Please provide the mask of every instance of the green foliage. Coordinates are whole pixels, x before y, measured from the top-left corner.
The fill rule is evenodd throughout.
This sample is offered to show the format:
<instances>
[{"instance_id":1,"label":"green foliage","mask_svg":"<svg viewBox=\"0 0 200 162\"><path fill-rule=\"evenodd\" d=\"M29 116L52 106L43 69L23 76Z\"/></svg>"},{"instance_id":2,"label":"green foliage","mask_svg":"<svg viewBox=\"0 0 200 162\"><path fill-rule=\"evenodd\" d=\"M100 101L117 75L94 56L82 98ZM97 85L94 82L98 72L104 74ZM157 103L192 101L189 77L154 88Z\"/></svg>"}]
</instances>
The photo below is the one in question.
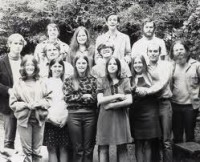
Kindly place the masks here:
<instances>
[{"instance_id":1,"label":"green foliage","mask_svg":"<svg viewBox=\"0 0 200 162\"><path fill-rule=\"evenodd\" d=\"M178 2L170 2L170 0L165 1L159 0L154 0L155 4L151 6L145 3L140 4L135 0L94 0L19 0L2 0L2 3L0 7L0 34L1 36L0 53L6 53L6 40L9 35L16 32L21 33L26 39L28 43L23 53L33 52L36 44L45 38L46 40L45 29L49 22L54 22L58 24L61 30L60 37L61 40L69 44L75 28L82 25L89 29L94 44L97 36L106 30L105 20L105 16L111 13L116 12L120 15L121 21L119 26L119 30L129 35L133 44L141 35L141 31L140 27L142 20L148 16L152 17L156 20L157 28L156 35L163 38L170 44L175 29L179 29L188 18L193 11L198 0L192 0L188 5Z\"/></svg>"}]
</instances>

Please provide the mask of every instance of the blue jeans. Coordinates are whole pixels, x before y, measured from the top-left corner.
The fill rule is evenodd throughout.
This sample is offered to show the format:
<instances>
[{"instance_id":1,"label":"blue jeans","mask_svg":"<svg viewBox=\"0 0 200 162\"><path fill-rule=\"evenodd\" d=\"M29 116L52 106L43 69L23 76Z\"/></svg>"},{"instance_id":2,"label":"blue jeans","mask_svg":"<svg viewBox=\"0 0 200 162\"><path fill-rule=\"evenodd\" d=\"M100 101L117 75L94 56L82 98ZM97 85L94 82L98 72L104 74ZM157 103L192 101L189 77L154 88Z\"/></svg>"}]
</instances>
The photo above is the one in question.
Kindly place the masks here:
<instances>
[{"instance_id":1,"label":"blue jeans","mask_svg":"<svg viewBox=\"0 0 200 162\"><path fill-rule=\"evenodd\" d=\"M68 119L68 123L69 134L72 142L73 148L73 162L93 162L93 152L95 139L96 133L96 113L69 113Z\"/></svg>"},{"instance_id":2,"label":"blue jeans","mask_svg":"<svg viewBox=\"0 0 200 162\"><path fill-rule=\"evenodd\" d=\"M185 105L183 105L172 103L173 113L172 126L174 138L174 143L179 143L183 142L183 135L185 131L186 142L189 142L194 141L194 131L196 124L196 119L198 111L199 110L194 110L192 105L191 104Z\"/></svg>"},{"instance_id":3,"label":"blue jeans","mask_svg":"<svg viewBox=\"0 0 200 162\"><path fill-rule=\"evenodd\" d=\"M16 136L17 121L12 111L11 114L3 114L4 128L5 132L4 143L4 147L7 148L14 149L15 136Z\"/></svg>"}]
</instances>

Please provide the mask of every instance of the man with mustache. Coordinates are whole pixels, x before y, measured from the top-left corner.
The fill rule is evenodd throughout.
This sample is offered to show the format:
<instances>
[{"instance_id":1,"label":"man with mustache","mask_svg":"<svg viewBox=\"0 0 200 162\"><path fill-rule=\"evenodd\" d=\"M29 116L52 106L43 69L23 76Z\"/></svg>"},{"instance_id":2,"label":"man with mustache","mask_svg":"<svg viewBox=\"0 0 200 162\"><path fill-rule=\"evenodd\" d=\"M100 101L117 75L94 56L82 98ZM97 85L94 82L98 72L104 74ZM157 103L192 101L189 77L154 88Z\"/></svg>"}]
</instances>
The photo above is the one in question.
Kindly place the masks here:
<instances>
[{"instance_id":1,"label":"man with mustache","mask_svg":"<svg viewBox=\"0 0 200 162\"><path fill-rule=\"evenodd\" d=\"M166 46L164 40L159 38L155 36L156 25L154 21L151 19L150 18L146 18L143 22L142 27L142 31L143 35L142 38L135 42L132 47L132 51L131 55L132 57L136 55L143 55L148 64L149 60L149 59L147 55L147 49L149 44L152 43L158 44L161 48L160 56L159 56L161 60L167 60L167 53Z\"/></svg>"}]
</instances>

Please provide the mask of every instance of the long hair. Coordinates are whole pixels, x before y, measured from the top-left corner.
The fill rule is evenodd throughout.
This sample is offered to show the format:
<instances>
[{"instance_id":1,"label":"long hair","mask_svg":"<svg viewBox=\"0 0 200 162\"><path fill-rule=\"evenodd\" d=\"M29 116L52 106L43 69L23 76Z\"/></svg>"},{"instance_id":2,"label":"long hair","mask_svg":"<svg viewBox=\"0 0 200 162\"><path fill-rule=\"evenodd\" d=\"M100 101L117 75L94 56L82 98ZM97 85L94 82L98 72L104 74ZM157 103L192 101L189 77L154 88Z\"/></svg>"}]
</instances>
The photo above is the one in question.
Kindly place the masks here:
<instances>
[{"instance_id":1,"label":"long hair","mask_svg":"<svg viewBox=\"0 0 200 162\"><path fill-rule=\"evenodd\" d=\"M39 69L37 60L35 59L33 55L25 55L22 59L20 66L20 69L21 79L25 81L29 78L28 77L27 73L25 69L26 64L28 60L31 60L34 65L35 69L32 77L33 77L34 80L38 80L39 78L39 71L40 71Z\"/></svg>"},{"instance_id":2,"label":"long hair","mask_svg":"<svg viewBox=\"0 0 200 162\"><path fill-rule=\"evenodd\" d=\"M78 71L76 67L76 62L79 61L77 60L81 58L85 60L86 60L87 64L87 67L85 72L85 76L88 77L90 76L90 71L89 60L87 56L83 55L78 55L74 58L73 62L74 72L73 78L72 76L73 86L74 90L78 90L79 88L79 83L80 77Z\"/></svg>"},{"instance_id":3,"label":"long hair","mask_svg":"<svg viewBox=\"0 0 200 162\"><path fill-rule=\"evenodd\" d=\"M114 59L116 62L118 69L116 73L116 78L120 80L121 78L121 64L119 59L115 57L114 58L113 56L109 58L106 63L106 70L105 68L106 72L106 76L109 82L113 81L112 80L110 76L110 74L108 70L108 67L111 60Z\"/></svg>"},{"instance_id":4,"label":"long hair","mask_svg":"<svg viewBox=\"0 0 200 162\"><path fill-rule=\"evenodd\" d=\"M50 61L49 66L49 73L48 78L52 77L52 72L51 68L55 63L59 63L58 64L62 65L63 69L63 72L60 77L62 81L64 81L65 67L64 63L62 59L58 58L59 59L54 59Z\"/></svg>"},{"instance_id":5,"label":"long hair","mask_svg":"<svg viewBox=\"0 0 200 162\"><path fill-rule=\"evenodd\" d=\"M87 40L85 44L86 48L88 49L90 45L90 36L89 32L85 27L81 26L79 27L75 30L75 31L71 40L70 47L72 53L76 53L77 52L79 48L79 44L77 40L77 37L80 31L82 30L86 33L87 37Z\"/></svg>"},{"instance_id":6,"label":"long hair","mask_svg":"<svg viewBox=\"0 0 200 162\"><path fill-rule=\"evenodd\" d=\"M146 61L143 55L136 55L138 56L134 56L132 59L131 64L131 69L130 67L132 75L131 81L133 81L135 78L137 74L137 73L134 68L134 63L137 57L138 58L141 60L141 61L143 65L143 73L147 74L148 73L148 69Z\"/></svg>"},{"instance_id":7,"label":"long hair","mask_svg":"<svg viewBox=\"0 0 200 162\"><path fill-rule=\"evenodd\" d=\"M188 61L190 57L190 53L189 42L185 40L181 39L177 39L179 40L175 40L172 45L170 49L170 57L173 61L174 59L174 53L173 49L174 51L174 46L177 44L182 44L185 49L188 56L187 61Z\"/></svg>"}]
</instances>

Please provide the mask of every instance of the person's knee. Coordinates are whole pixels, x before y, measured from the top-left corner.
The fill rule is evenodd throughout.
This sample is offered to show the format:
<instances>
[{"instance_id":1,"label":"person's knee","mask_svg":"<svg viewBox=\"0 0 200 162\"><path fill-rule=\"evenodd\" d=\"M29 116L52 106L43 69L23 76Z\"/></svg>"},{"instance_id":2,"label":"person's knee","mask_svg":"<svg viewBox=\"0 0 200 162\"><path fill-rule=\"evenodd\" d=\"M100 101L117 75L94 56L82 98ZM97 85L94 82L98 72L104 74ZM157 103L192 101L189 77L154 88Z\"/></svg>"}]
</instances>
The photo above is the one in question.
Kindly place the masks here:
<instances>
[{"instance_id":1,"label":"person's knee","mask_svg":"<svg viewBox=\"0 0 200 162\"><path fill-rule=\"evenodd\" d=\"M99 153L103 154L107 154L109 151L109 147L107 146L99 146L98 149Z\"/></svg>"}]
</instances>

